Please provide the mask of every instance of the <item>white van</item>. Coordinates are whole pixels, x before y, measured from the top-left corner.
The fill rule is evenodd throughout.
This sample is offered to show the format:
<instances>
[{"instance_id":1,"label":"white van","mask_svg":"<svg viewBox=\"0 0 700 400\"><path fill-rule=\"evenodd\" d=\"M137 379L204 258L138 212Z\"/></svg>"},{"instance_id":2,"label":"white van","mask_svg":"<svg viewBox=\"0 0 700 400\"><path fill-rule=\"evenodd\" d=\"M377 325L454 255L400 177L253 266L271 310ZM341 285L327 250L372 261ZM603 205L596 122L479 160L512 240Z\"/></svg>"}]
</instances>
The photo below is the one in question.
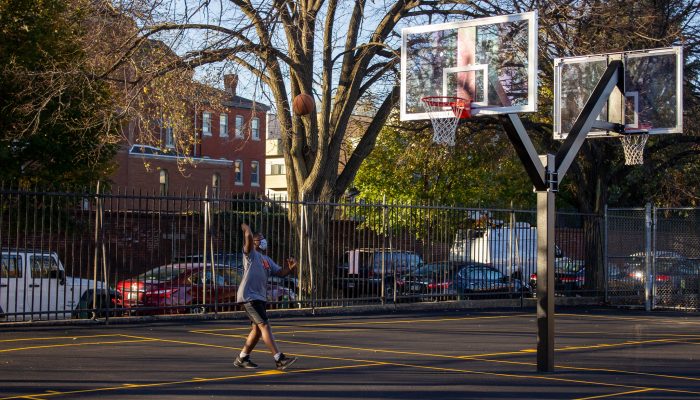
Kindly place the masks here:
<instances>
[{"instance_id":1,"label":"white van","mask_svg":"<svg viewBox=\"0 0 700 400\"><path fill-rule=\"evenodd\" d=\"M453 261L475 261L490 264L506 275L526 278L537 271L537 229L524 222L520 222L511 227L501 227L458 231L450 250L449 259ZM580 267L583 266L583 261L570 259L564 256L558 246L555 249L555 267L574 264Z\"/></svg>"},{"instance_id":2,"label":"white van","mask_svg":"<svg viewBox=\"0 0 700 400\"><path fill-rule=\"evenodd\" d=\"M102 282L97 282L87 279L67 277L63 264L56 253L36 250L16 249L3 249L0 255L0 318L10 321L19 320L59 319L75 317L79 304L83 305L79 308L91 308L93 291L97 290L98 296L105 294L106 285ZM101 296L99 301L104 301Z\"/></svg>"},{"instance_id":3,"label":"white van","mask_svg":"<svg viewBox=\"0 0 700 400\"><path fill-rule=\"evenodd\" d=\"M459 231L451 248L449 258L454 261L475 261L492 265L503 273L510 276L516 274L529 273L536 270L537 248L537 233L535 228L526 223L520 223L512 227L488 228L482 229Z\"/></svg>"}]
</instances>

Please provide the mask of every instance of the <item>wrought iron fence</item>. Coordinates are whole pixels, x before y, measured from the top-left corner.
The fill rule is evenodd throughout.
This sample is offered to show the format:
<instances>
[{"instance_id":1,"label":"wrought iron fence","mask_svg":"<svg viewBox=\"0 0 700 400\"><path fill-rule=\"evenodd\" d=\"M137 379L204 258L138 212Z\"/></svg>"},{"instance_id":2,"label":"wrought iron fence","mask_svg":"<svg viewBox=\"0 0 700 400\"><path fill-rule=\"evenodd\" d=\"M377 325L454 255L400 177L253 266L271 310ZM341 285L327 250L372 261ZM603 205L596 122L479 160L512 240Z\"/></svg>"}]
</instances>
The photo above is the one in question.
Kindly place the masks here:
<instances>
[{"instance_id":1,"label":"wrought iron fence","mask_svg":"<svg viewBox=\"0 0 700 400\"><path fill-rule=\"evenodd\" d=\"M657 208L647 204L646 208L626 209L611 209L606 211L607 239L607 286L606 295L610 303L620 305L642 305L649 310L656 308L667 308L693 310L700 308L700 210L696 208Z\"/></svg>"},{"instance_id":2,"label":"wrought iron fence","mask_svg":"<svg viewBox=\"0 0 700 400\"><path fill-rule=\"evenodd\" d=\"M215 313L236 310L236 294L243 271L241 222L245 222L264 234L270 243L268 254L280 263L290 255L300 260L296 276L269 280L268 295L272 308L313 307L464 299L517 298L536 295L536 244L535 211L529 210L460 208L428 204L295 202L237 196L218 197L189 193L167 196L136 192L68 191L45 192L2 187L0 191L0 245L2 249L2 268L0 275L0 314L4 321L104 317L177 313ZM556 292L561 296L602 295L606 280L603 271L602 216L560 212L557 216Z\"/></svg>"}]
</instances>

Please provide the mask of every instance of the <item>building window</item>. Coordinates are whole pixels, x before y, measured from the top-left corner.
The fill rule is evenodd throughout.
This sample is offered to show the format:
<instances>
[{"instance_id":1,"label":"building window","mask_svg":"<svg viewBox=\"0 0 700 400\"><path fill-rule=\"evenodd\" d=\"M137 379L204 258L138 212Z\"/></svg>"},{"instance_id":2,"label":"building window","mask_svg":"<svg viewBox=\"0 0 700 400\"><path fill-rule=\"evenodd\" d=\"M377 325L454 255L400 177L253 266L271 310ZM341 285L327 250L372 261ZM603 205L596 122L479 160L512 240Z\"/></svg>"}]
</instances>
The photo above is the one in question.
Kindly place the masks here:
<instances>
[{"instance_id":1,"label":"building window","mask_svg":"<svg viewBox=\"0 0 700 400\"><path fill-rule=\"evenodd\" d=\"M217 199L220 197L220 174L215 172L212 176L212 198Z\"/></svg>"},{"instance_id":2,"label":"building window","mask_svg":"<svg viewBox=\"0 0 700 400\"><path fill-rule=\"evenodd\" d=\"M243 164L241 160L236 160L234 164L234 183L237 185L242 185L243 183Z\"/></svg>"},{"instance_id":3,"label":"building window","mask_svg":"<svg viewBox=\"0 0 700 400\"><path fill-rule=\"evenodd\" d=\"M238 138L243 138L243 127L244 121L243 116L238 115L236 116L235 131L235 137Z\"/></svg>"},{"instance_id":4,"label":"building window","mask_svg":"<svg viewBox=\"0 0 700 400\"><path fill-rule=\"evenodd\" d=\"M202 134L206 136L211 136L211 113L205 112L203 112L202 119Z\"/></svg>"},{"instance_id":5,"label":"building window","mask_svg":"<svg viewBox=\"0 0 700 400\"><path fill-rule=\"evenodd\" d=\"M270 175L283 175L286 173L284 164L272 164L270 167Z\"/></svg>"},{"instance_id":6,"label":"building window","mask_svg":"<svg viewBox=\"0 0 700 400\"><path fill-rule=\"evenodd\" d=\"M251 186L259 186L259 165L258 161L252 161L251 164Z\"/></svg>"},{"instance_id":7,"label":"building window","mask_svg":"<svg viewBox=\"0 0 700 400\"><path fill-rule=\"evenodd\" d=\"M163 169L161 169L159 175L159 192L161 196L163 196L167 195L168 191L168 174L167 170Z\"/></svg>"},{"instance_id":8,"label":"building window","mask_svg":"<svg viewBox=\"0 0 700 400\"><path fill-rule=\"evenodd\" d=\"M260 134L259 119L256 117L251 119L251 131L252 139L255 140L260 140Z\"/></svg>"},{"instance_id":9,"label":"building window","mask_svg":"<svg viewBox=\"0 0 700 400\"><path fill-rule=\"evenodd\" d=\"M164 134L164 141L165 147L171 148L175 147L174 146L173 127L166 127L163 132Z\"/></svg>"},{"instance_id":10,"label":"building window","mask_svg":"<svg viewBox=\"0 0 700 400\"><path fill-rule=\"evenodd\" d=\"M220 114L220 129L219 133L220 137L228 137L228 118L227 114Z\"/></svg>"}]
</instances>

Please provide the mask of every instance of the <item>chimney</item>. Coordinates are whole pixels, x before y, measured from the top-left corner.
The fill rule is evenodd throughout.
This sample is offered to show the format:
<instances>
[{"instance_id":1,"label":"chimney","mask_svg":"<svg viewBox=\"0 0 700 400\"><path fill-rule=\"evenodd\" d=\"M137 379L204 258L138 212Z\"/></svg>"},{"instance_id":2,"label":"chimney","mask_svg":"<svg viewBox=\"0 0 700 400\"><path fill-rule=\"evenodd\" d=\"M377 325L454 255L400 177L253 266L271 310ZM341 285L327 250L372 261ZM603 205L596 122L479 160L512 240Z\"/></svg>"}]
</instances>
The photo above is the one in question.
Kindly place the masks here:
<instances>
[{"instance_id":1,"label":"chimney","mask_svg":"<svg viewBox=\"0 0 700 400\"><path fill-rule=\"evenodd\" d=\"M238 77L237 74L225 74L224 77L224 83L225 91L232 96L236 96L236 89L238 81Z\"/></svg>"}]
</instances>

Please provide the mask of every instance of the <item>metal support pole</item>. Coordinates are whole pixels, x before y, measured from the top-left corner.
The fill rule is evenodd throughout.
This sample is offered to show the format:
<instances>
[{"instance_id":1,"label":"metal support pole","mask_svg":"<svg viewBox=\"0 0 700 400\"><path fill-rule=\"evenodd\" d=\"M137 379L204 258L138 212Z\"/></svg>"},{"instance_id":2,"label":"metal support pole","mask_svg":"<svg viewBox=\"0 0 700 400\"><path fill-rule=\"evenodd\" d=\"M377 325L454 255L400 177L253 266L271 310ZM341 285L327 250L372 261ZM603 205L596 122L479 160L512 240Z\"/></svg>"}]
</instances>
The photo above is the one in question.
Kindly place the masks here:
<instances>
[{"instance_id":1,"label":"metal support pole","mask_svg":"<svg viewBox=\"0 0 700 400\"><path fill-rule=\"evenodd\" d=\"M554 348L555 328L554 289L555 284L554 273L554 260L555 210L555 200L556 186L551 186L546 191L537 191L537 277L537 323L538 327L537 350L537 372L554 372ZM548 153L545 164L547 180L554 185L552 178L557 179L552 173L554 168L554 155Z\"/></svg>"},{"instance_id":2,"label":"metal support pole","mask_svg":"<svg viewBox=\"0 0 700 400\"><path fill-rule=\"evenodd\" d=\"M651 204L647 202L645 209L645 275L646 279L645 286L645 307L646 311L651 311L652 307L652 294L654 278L652 275L652 225Z\"/></svg>"}]
</instances>

